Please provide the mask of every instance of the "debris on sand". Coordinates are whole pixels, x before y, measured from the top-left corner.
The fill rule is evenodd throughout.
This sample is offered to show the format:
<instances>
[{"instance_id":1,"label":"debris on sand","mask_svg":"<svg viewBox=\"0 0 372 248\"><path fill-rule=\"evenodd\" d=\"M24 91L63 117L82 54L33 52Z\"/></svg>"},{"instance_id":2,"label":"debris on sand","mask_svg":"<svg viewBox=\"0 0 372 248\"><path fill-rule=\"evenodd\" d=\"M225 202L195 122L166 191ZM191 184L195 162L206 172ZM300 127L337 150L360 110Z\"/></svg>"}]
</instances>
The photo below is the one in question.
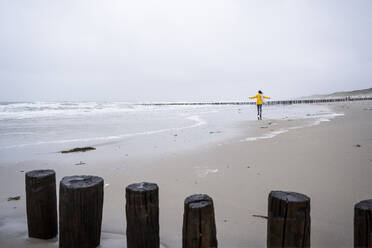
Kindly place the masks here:
<instances>
[{"instance_id":1,"label":"debris on sand","mask_svg":"<svg viewBox=\"0 0 372 248\"><path fill-rule=\"evenodd\" d=\"M259 218L268 219L268 217L266 216L260 215L256 215L254 214L251 216Z\"/></svg>"},{"instance_id":2,"label":"debris on sand","mask_svg":"<svg viewBox=\"0 0 372 248\"><path fill-rule=\"evenodd\" d=\"M96 150L96 148L92 147L83 147L79 148L75 148L70 150L61 151L60 153L67 153L80 152L84 152L94 150Z\"/></svg>"},{"instance_id":3,"label":"debris on sand","mask_svg":"<svg viewBox=\"0 0 372 248\"><path fill-rule=\"evenodd\" d=\"M81 161L78 163L74 165L84 165L87 164Z\"/></svg>"},{"instance_id":4,"label":"debris on sand","mask_svg":"<svg viewBox=\"0 0 372 248\"><path fill-rule=\"evenodd\" d=\"M222 133L222 131L210 131L209 134L215 134Z\"/></svg>"},{"instance_id":5,"label":"debris on sand","mask_svg":"<svg viewBox=\"0 0 372 248\"><path fill-rule=\"evenodd\" d=\"M359 144L354 145L359 148L360 147L362 146Z\"/></svg>"},{"instance_id":6,"label":"debris on sand","mask_svg":"<svg viewBox=\"0 0 372 248\"><path fill-rule=\"evenodd\" d=\"M20 196L17 196L13 197L8 197L7 201L8 200L9 201L20 200L21 197Z\"/></svg>"}]
</instances>

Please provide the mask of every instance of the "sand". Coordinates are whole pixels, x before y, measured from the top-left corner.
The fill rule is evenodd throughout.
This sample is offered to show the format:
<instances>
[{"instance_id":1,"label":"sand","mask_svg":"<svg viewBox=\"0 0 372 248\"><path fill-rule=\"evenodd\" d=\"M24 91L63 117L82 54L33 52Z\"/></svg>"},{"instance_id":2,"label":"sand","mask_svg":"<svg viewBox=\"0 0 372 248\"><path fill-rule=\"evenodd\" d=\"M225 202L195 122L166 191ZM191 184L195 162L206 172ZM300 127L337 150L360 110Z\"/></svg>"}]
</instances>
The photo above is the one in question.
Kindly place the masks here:
<instances>
[{"instance_id":1,"label":"sand","mask_svg":"<svg viewBox=\"0 0 372 248\"><path fill-rule=\"evenodd\" d=\"M160 190L160 237L163 247L181 247L183 201L188 195L196 193L206 193L214 199L218 241L220 247L266 247L266 220L251 215L267 215L267 198L270 190L282 190L295 191L308 195L311 199L311 247L351 247L353 243L353 206L359 201L372 198L372 152L372 101L334 104L329 105L342 115L314 126L307 120L268 120L237 123L242 133L231 139L180 152L155 157L135 158L110 158L110 153L102 153L102 159L88 161L86 165L64 164L63 160L54 161L28 161L0 166L0 247L58 247L57 239L46 241L28 238L25 211L24 172L33 169L52 168L57 172L57 182L64 176L76 174L89 174L102 176L106 182L101 247L125 247L125 214L124 209L125 187L131 183L145 181L158 183ZM246 137L259 137L265 129L270 129L273 135L253 141L247 141ZM18 201L7 201L7 197L21 195Z\"/></svg>"}]
</instances>

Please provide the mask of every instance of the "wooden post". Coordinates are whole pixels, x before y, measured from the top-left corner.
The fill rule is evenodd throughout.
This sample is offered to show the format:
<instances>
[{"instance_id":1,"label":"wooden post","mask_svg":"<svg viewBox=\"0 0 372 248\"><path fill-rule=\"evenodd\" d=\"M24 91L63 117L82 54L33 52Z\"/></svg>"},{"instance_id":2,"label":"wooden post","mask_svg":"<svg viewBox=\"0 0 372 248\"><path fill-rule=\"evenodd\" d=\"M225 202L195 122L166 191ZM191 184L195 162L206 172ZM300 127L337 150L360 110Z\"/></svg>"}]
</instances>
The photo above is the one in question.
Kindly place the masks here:
<instances>
[{"instance_id":1,"label":"wooden post","mask_svg":"<svg viewBox=\"0 0 372 248\"><path fill-rule=\"evenodd\" d=\"M26 201L28 232L29 237L44 239L49 239L54 237L58 234L57 215L56 185L55 178L55 172L52 170L33 170L25 174Z\"/></svg>"},{"instance_id":2,"label":"wooden post","mask_svg":"<svg viewBox=\"0 0 372 248\"><path fill-rule=\"evenodd\" d=\"M91 176L67 176L62 179L60 183L60 197L59 206L60 226L59 247L67 247L71 248L84 247L97 247L100 243L102 217L103 203L103 191L104 181L101 177Z\"/></svg>"},{"instance_id":3,"label":"wooden post","mask_svg":"<svg viewBox=\"0 0 372 248\"><path fill-rule=\"evenodd\" d=\"M159 231L159 202L158 198L159 192L157 184L151 183L144 182L132 184L126 187L126 210L127 228L126 232L127 238L127 248L159 248L160 244Z\"/></svg>"},{"instance_id":4,"label":"wooden post","mask_svg":"<svg viewBox=\"0 0 372 248\"><path fill-rule=\"evenodd\" d=\"M213 200L208 195L202 194L195 194L197 195L192 195L186 198L184 204L183 228L182 247L185 248L208 248L217 247L216 228L215 221Z\"/></svg>"},{"instance_id":5,"label":"wooden post","mask_svg":"<svg viewBox=\"0 0 372 248\"><path fill-rule=\"evenodd\" d=\"M310 247L310 198L305 195L293 192L271 191L268 200L268 214L267 237L267 247Z\"/></svg>"},{"instance_id":6,"label":"wooden post","mask_svg":"<svg viewBox=\"0 0 372 248\"><path fill-rule=\"evenodd\" d=\"M368 200L365 200L360 202L355 205L354 210L354 247L364 247L368 248L372 247L372 199Z\"/></svg>"}]
</instances>

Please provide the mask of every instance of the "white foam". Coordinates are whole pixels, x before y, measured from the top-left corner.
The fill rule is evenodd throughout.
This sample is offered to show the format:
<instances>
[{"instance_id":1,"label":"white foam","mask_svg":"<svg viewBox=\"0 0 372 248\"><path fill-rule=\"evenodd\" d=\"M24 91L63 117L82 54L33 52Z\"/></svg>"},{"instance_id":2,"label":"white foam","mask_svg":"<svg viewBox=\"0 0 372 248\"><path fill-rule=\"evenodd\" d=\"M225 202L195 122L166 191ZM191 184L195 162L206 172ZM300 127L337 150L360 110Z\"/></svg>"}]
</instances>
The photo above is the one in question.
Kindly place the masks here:
<instances>
[{"instance_id":1,"label":"white foam","mask_svg":"<svg viewBox=\"0 0 372 248\"><path fill-rule=\"evenodd\" d=\"M241 140L242 141L254 141L264 139L268 139L273 138L278 135L289 131L287 130L275 130L277 131L272 131L261 136L253 137L249 137L245 139Z\"/></svg>"},{"instance_id":2,"label":"white foam","mask_svg":"<svg viewBox=\"0 0 372 248\"><path fill-rule=\"evenodd\" d=\"M217 173L218 171L218 169L210 169L207 167L193 167L196 169L196 173L198 177L203 178L207 176L209 174L213 173Z\"/></svg>"},{"instance_id":3,"label":"white foam","mask_svg":"<svg viewBox=\"0 0 372 248\"><path fill-rule=\"evenodd\" d=\"M308 125L304 126L305 127L313 126L321 124L323 122L327 122L332 121L330 120L336 117L343 116L344 116L344 113L327 113L321 117L314 120L314 122Z\"/></svg>"},{"instance_id":4,"label":"white foam","mask_svg":"<svg viewBox=\"0 0 372 248\"><path fill-rule=\"evenodd\" d=\"M283 129L272 131L266 133L261 136L253 137L248 137L242 140L241 141L241 142L250 141L254 141L264 139L268 139L273 138L280 134L288 132L290 130L299 129L312 126L318 125L323 122L328 122L335 117L344 116L344 113L318 113L302 118L297 118L300 119L314 119L314 121L309 124L296 126L292 127L288 127L287 129Z\"/></svg>"}]
</instances>

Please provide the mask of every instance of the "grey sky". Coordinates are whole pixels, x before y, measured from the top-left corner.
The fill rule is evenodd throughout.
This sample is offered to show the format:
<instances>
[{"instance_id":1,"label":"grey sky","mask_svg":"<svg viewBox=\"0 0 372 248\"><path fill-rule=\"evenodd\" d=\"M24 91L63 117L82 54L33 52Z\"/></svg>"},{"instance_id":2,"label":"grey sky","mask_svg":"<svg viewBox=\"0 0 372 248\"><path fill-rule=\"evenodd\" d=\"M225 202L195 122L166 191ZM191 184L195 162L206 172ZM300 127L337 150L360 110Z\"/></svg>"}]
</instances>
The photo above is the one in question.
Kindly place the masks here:
<instances>
[{"instance_id":1,"label":"grey sky","mask_svg":"<svg viewBox=\"0 0 372 248\"><path fill-rule=\"evenodd\" d=\"M294 0L290 1L270 0L197 0L119 1L72 0L56 1L0 0L0 101L19 100L104 100L127 101L199 101L222 100L245 100L259 89L276 99L372 87L372 0Z\"/></svg>"}]
</instances>

